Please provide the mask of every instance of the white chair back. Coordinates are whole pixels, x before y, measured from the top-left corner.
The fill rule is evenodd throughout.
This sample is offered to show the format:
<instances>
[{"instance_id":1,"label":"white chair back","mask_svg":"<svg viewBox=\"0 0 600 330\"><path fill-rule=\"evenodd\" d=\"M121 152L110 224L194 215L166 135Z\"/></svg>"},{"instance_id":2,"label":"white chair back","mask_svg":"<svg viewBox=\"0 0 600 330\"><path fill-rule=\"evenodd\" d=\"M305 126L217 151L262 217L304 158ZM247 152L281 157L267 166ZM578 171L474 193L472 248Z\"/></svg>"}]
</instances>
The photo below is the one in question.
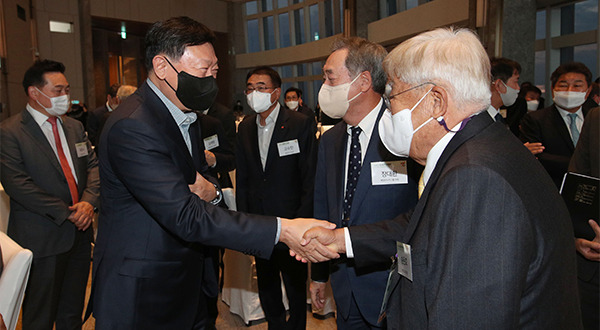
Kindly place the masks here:
<instances>
[{"instance_id":1,"label":"white chair back","mask_svg":"<svg viewBox=\"0 0 600 330\"><path fill-rule=\"evenodd\" d=\"M14 330L16 327L28 279L33 256L31 251L20 246L4 233L0 231L0 245L2 252L2 259L4 266L3 272L0 277L0 314L2 314L8 330Z\"/></svg>"}]
</instances>

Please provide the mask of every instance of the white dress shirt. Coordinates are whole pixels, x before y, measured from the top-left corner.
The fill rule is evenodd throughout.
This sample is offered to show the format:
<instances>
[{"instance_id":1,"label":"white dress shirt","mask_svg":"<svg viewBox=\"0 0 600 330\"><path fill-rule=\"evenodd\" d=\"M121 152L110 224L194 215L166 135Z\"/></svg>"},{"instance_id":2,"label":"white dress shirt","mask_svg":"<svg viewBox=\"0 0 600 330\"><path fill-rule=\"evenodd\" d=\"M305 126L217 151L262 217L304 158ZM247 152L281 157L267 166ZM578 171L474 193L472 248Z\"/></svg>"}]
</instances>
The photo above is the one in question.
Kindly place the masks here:
<instances>
[{"instance_id":1,"label":"white dress shirt","mask_svg":"<svg viewBox=\"0 0 600 330\"><path fill-rule=\"evenodd\" d=\"M266 119L264 127L260 122L261 118L259 113L256 118L256 122L258 130L257 134L258 136L258 143L262 167L264 172L267 159L270 144L277 117L280 111L280 104L277 102L276 106Z\"/></svg>"},{"instance_id":2,"label":"white dress shirt","mask_svg":"<svg viewBox=\"0 0 600 330\"><path fill-rule=\"evenodd\" d=\"M562 108L555 104L555 105L559 112L565 124L570 135L571 136L572 136L571 127L571 119L569 116L570 112ZM576 125L579 132L580 134L584 120L584 118L581 106L575 113L577 116L576 121Z\"/></svg>"},{"instance_id":3,"label":"white dress shirt","mask_svg":"<svg viewBox=\"0 0 600 330\"><path fill-rule=\"evenodd\" d=\"M26 106L27 111L29 112L44 134L48 141L50 145L60 164L60 158L59 158L53 131L52 126L47 120L49 117L36 110L28 104ZM74 167L73 162L66 137L64 131L62 127L62 119L59 115L57 122L57 128L61 142L63 152L67 160L73 176L75 180L77 184L78 182L77 176Z\"/></svg>"}]
</instances>

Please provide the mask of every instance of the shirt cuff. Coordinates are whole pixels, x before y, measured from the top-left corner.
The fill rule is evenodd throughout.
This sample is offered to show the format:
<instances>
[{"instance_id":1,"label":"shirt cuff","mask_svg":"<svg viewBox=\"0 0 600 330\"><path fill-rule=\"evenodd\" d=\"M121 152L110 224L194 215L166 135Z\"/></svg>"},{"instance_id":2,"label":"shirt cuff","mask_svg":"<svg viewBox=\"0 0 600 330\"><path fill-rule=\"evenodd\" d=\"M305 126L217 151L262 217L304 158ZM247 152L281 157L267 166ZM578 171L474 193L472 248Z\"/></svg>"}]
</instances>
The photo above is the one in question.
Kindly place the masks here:
<instances>
[{"instance_id":1,"label":"shirt cuff","mask_svg":"<svg viewBox=\"0 0 600 330\"><path fill-rule=\"evenodd\" d=\"M279 240L281 232L281 221L280 217L277 217L277 229L275 243L276 245L279 241Z\"/></svg>"},{"instance_id":2,"label":"shirt cuff","mask_svg":"<svg viewBox=\"0 0 600 330\"><path fill-rule=\"evenodd\" d=\"M354 258L352 246L352 244L349 232L348 227L344 227L345 244L346 252L346 257L349 258Z\"/></svg>"}]
</instances>

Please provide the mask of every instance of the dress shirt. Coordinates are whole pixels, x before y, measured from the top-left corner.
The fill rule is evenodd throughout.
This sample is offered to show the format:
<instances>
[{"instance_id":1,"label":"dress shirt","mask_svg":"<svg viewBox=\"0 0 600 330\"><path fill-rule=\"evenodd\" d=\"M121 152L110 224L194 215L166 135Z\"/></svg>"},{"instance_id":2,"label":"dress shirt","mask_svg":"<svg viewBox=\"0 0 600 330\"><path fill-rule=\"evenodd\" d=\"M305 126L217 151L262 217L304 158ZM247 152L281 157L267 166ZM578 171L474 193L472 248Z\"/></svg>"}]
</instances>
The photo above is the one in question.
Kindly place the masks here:
<instances>
[{"instance_id":1,"label":"dress shirt","mask_svg":"<svg viewBox=\"0 0 600 330\"><path fill-rule=\"evenodd\" d=\"M48 141L60 165L60 160L59 158L53 131L52 130L52 125L47 120L49 117L36 110L27 103L26 108L40 128L44 134ZM66 137L63 129L62 128L62 118L58 115L57 125L58 131L61 141L63 152L67 160L72 173L74 178L77 184L77 176L74 167L73 162Z\"/></svg>"},{"instance_id":2,"label":"dress shirt","mask_svg":"<svg viewBox=\"0 0 600 330\"><path fill-rule=\"evenodd\" d=\"M257 134L258 136L258 143L260 155L263 171L264 171L267 159L268 152L276 120L278 116L280 109L280 104L277 102L276 106L272 112L268 116L265 120L265 124L264 126L260 124L261 117L259 113L256 118L256 122L258 130Z\"/></svg>"},{"instance_id":3,"label":"dress shirt","mask_svg":"<svg viewBox=\"0 0 600 330\"><path fill-rule=\"evenodd\" d=\"M165 105L178 126L183 137L190 155L192 155L192 151L191 140L189 133L189 125L195 121L195 113L187 114L180 109L173 103L159 90L157 86L152 83L150 79L146 79L149 86ZM194 116L187 116L192 115Z\"/></svg>"},{"instance_id":4,"label":"dress shirt","mask_svg":"<svg viewBox=\"0 0 600 330\"><path fill-rule=\"evenodd\" d=\"M490 105L487 110L488 113L493 120L496 121L496 115L500 113L499 112L496 108L491 105Z\"/></svg>"},{"instance_id":5,"label":"dress shirt","mask_svg":"<svg viewBox=\"0 0 600 330\"><path fill-rule=\"evenodd\" d=\"M571 120L568 115L572 112L563 109L557 105L555 103L555 105L559 112L568 130L571 137L573 136L571 130ZM584 121L584 118L581 106L575 113L577 115L576 124L579 133L581 133L582 126Z\"/></svg>"},{"instance_id":6,"label":"dress shirt","mask_svg":"<svg viewBox=\"0 0 600 330\"><path fill-rule=\"evenodd\" d=\"M426 186L428 181L440 158L443 152L451 140L459 129L462 123L462 122L454 127L438 141L430 151L427 156L425 168L422 175L423 181L424 186ZM346 250L346 254L347 258L354 258L352 244L348 228L344 228L345 242Z\"/></svg>"},{"instance_id":7,"label":"dress shirt","mask_svg":"<svg viewBox=\"0 0 600 330\"><path fill-rule=\"evenodd\" d=\"M108 112L112 112L114 109L111 108L108 101L107 101L105 105L108 111Z\"/></svg>"}]
</instances>

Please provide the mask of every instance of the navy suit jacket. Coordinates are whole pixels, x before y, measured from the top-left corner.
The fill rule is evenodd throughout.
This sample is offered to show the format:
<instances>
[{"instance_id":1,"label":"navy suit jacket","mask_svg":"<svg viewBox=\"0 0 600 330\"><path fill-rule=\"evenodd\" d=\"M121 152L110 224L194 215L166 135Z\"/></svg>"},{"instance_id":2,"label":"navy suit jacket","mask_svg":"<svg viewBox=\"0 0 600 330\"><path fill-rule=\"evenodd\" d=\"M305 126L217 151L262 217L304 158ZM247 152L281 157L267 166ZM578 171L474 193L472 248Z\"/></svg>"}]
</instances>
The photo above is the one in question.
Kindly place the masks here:
<instances>
[{"instance_id":1,"label":"navy suit jacket","mask_svg":"<svg viewBox=\"0 0 600 330\"><path fill-rule=\"evenodd\" d=\"M8 226L8 234L18 243L24 247L32 250L36 258L57 255L69 251L73 246L77 228L67 218L71 213L68 208L72 203L68 185L59 161L44 133L29 112L25 110L3 121L0 127L0 172L2 185L10 197L10 220ZM76 120L63 115L62 127L64 131L76 175L80 201L86 201L96 208L99 203L99 187L98 160L85 134L82 124ZM82 143L87 147L87 154L79 156L75 146ZM83 235L91 242L92 238L92 229L88 228Z\"/></svg>"},{"instance_id":2,"label":"navy suit jacket","mask_svg":"<svg viewBox=\"0 0 600 330\"><path fill-rule=\"evenodd\" d=\"M396 253L396 240L411 245L412 281L400 276L394 267L391 277L391 293L386 312L388 329L461 329L474 328L497 329L581 329L581 323L577 290L573 232L567 209L548 175L527 149L501 124L493 122L485 111L471 119L464 129L457 133L444 150L413 212L389 221L349 228L357 267L363 267L389 258Z\"/></svg>"},{"instance_id":3,"label":"navy suit jacket","mask_svg":"<svg viewBox=\"0 0 600 330\"><path fill-rule=\"evenodd\" d=\"M554 181L556 186L560 189L564 175L567 171L570 159L574 151L575 146L572 141L571 136L565 123L556 107L553 105L549 107L529 113L523 117L520 127L520 137L523 142L541 142L545 148L544 151L536 156ZM583 115L586 116L589 110L583 108Z\"/></svg>"},{"instance_id":4,"label":"navy suit jacket","mask_svg":"<svg viewBox=\"0 0 600 330\"><path fill-rule=\"evenodd\" d=\"M200 299L203 264L203 250L197 243L224 247L268 258L273 248L277 229L276 218L234 213L202 201L198 196L190 192L188 185L195 181L196 172L205 173L206 169L200 130L197 121L189 127L192 144L192 156L189 152L177 125L166 107L145 82L140 88L123 103L109 118L101 136L100 168L102 205L97 242L94 253L93 282L93 308L97 329L148 329L158 327L172 329L189 329L202 323Z\"/></svg>"},{"instance_id":5,"label":"navy suit jacket","mask_svg":"<svg viewBox=\"0 0 600 330\"><path fill-rule=\"evenodd\" d=\"M314 178L316 163L316 137L311 127L314 121L305 115L280 107L280 111L275 123L273 132L268 151L265 169L263 170L259 152L256 114L246 116L239 125L236 146L236 203L239 211L290 218L305 217L312 217L313 211L313 200ZM284 156L279 156L278 143L297 140L300 153Z\"/></svg>"},{"instance_id":6,"label":"navy suit jacket","mask_svg":"<svg viewBox=\"0 0 600 330\"><path fill-rule=\"evenodd\" d=\"M378 111L377 119L365 154L351 210L350 226L371 223L392 218L411 209L417 203L417 185L422 167L408 159L395 156L388 151L380 140L378 129L379 120L386 109L384 104ZM311 270L311 279L318 281L326 281L330 272L333 292L338 311L347 318L352 302L353 294L361 313L369 323L376 325L384 293L389 267L391 263L390 259L371 267L360 269L355 268L352 262L342 257L341 261L313 264ZM315 181L314 211L315 218L334 222L340 228L343 213L344 187L347 174L345 170L347 141L348 141L347 126L346 122L340 122L322 136L319 147L317 171ZM409 177L408 184L382 185L372 185L371 163L383 161L403 161L407 164Z\"/></svg>"}]
</instances>

